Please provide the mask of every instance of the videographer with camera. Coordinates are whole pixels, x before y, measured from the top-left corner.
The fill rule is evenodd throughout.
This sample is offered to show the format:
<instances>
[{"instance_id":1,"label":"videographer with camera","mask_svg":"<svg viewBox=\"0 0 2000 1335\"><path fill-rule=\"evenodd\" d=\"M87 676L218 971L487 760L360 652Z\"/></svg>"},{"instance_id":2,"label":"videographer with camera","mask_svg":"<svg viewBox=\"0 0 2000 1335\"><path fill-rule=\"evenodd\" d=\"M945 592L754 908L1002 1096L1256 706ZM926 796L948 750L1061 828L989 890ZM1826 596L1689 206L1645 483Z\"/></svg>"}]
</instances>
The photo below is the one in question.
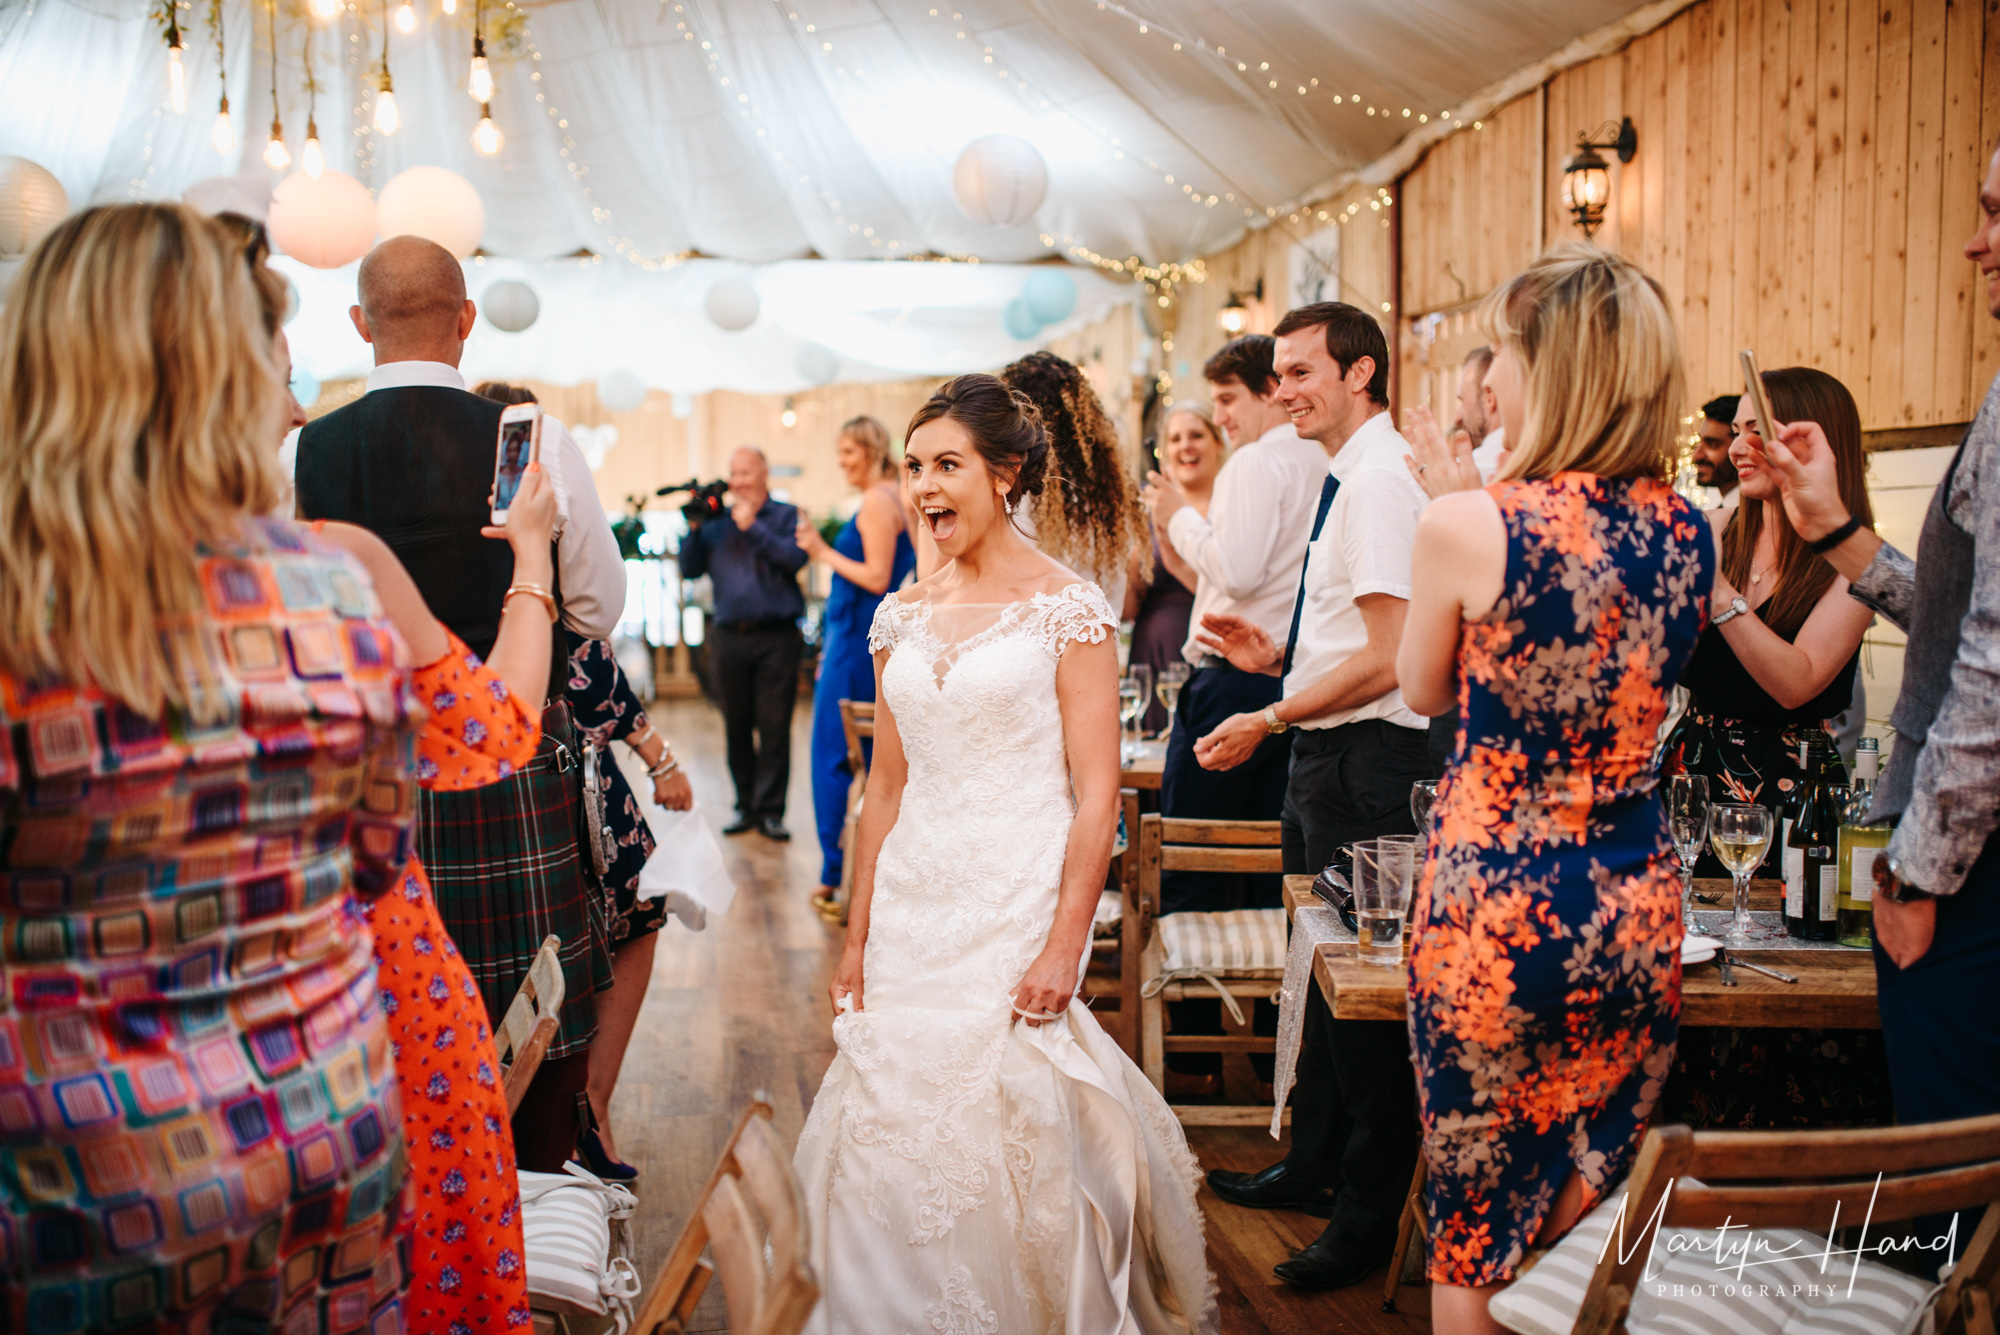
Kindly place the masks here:
<instances>
[{"instance_id":1,"label":"videographer with camera","mask_svg":"<svg viewBox=\"0 0 2000 1335\"><path fill-rule=\"evenodd\" d=\"M798 508L769 497L767 459L758 447L743 444L729 457L729 508L697 523L701 505L686 506L691 527L677 558L685 578L711 577L714 595L714 616L708 641L709 675L724 717L728 762L737 797L737 818L723 833L734 836L754 829L779 842L790 838L783 821L790 766L790 726L799 684L802 644L798 622L805 610L798 576L809 558L796 542Z\"/></svg>"}]
</instances>

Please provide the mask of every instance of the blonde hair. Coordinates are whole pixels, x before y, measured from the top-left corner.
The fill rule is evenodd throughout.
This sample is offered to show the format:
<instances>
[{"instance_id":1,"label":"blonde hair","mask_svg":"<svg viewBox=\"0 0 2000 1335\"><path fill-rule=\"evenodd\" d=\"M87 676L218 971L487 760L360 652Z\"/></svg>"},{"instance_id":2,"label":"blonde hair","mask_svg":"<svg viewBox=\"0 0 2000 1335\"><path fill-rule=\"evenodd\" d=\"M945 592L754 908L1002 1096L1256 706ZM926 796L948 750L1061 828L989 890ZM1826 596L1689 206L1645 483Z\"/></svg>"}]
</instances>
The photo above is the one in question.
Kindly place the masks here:
<instances>
[{"instance_id":1,"label":"blonde hair","mask_svg":"<svg viewBox=\"0 0 2000 1335\"><path fill-rule=\"evenodd\" d=\"M174 204L134 204L90 209L59 224L26 259L0 315L0 667L21 678L49 677L96 686L149 719L206 694L213 674L199 627L204 607L195 547L228 536L247 515L272 509L279 497L276 461L282 392L250 267L239 242L192 210Z\"/></svg>"},{"instance_id":2,"label":"blonde hair","mask_svg":"<svg viewBox=\"0 0 2000 1335\"><path fill-rule=\"evenodd\" d=\"M847 421L840 429L838 438L852 439L870 453L877 476L893 480L896 476L896 463L888 430L878 419L868 415L861 415Z\"/></svg>"},{"instance_id":3,"label":"blonde hair","mask_svg":"<svg viewBox=\"0 0 2000 1335\"><path fill-rule=\"evenodd\" d=\"M1200 420L1217 443L1220 451L1220 457L1227 458L1229 451L1229 443L1214 421L1210 406L1204 401L1189 400L1176 402L1165 411L1161 419L1161 435L1163 439L1170 428L1172 418L1183 413L1195 416Z\"/></svg>"},{"instance_id":4,"label":"blonde hair","mask_svg":"<svg viewBox=\"0 0 2000 1335\"><path fill-rule=\"evenodd\" d=\"M1675 323L1660 285L1628 260L1593 245L1575 242L1553 247L1527 269L1485 298L1479 321L1499 349L1511 352L1526 370L1525 408L1520 441L1509 441L1510 455L1501 479L1544 477L1569 470L1622 479L1669 476L1677 448L1677 421L1686 392Z\"/></svg>"}]
</instances>

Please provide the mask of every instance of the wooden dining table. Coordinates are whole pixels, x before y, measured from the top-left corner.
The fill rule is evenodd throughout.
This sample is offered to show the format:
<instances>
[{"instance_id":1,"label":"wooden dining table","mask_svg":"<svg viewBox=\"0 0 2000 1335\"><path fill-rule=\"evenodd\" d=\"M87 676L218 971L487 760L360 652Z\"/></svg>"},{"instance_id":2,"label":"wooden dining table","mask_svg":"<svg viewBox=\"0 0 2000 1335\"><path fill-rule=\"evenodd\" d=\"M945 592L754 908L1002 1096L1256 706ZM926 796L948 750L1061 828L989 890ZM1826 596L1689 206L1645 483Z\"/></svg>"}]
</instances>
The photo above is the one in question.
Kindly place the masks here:
<instances>
[{"instance_id":1,"label":"wooden dining table","mask_svg":"<svg viewBox=\"0 0 2000 1335\"><path fill-rule=\"evenodd\" d=\"M1139 743L1137 755L1131 760L1121 765L1121 787L1156 791L1161 789L1166 746L1163 738Z\"/></svg>"},{"instance_id":2,"label":"wooden dining table","mask_svg":"<svg viewBox=\"0 0 2000 1335\"><path fill-rule=\"evenodd\" d=\"M1683 975L1681 1025L1691 1027L1797 1027L1851 1029L1880 1029L1873 953L1859 949L1786 950L1760 947L1733 949L1735 986L1723 986L1716 961L1688 966ZM1350 942L1323 942L1317 949L1312 972L1336 1019L1405 1021L1407 1013L1407 957L1399 968L1361 962ZM1311 891L1312 877L1296 875L1284 877L1284 900L1288 917L1302 904L1324 903ZM1777 881L1751 882L1751 909L1777 909L1781 890ZM1717 894L1720 908L1730 905L1730 882L1697 880L1697 892ZM1740 966L1744 959L1797 976L1798 983L1785 983Z\"/></svg>"}]
</instances>

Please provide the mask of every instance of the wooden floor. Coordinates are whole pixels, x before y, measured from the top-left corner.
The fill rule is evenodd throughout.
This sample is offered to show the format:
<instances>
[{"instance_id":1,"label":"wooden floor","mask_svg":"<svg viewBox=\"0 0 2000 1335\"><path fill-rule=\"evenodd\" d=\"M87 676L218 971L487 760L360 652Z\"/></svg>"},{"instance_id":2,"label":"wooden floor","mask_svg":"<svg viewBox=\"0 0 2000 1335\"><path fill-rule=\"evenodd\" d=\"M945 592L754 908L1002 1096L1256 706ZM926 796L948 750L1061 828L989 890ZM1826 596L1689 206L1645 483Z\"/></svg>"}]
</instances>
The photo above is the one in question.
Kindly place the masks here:
<instances>
[{"instance_id":1,"label":"wooden floor","mask_svg":"<svg viewBox=\"0 0 2000 1335\"><path fill-rule=\"evenodd\" d=\"M620 1153L640 1170L634 1261L648 1281L677 1235L738 1113L754 1090L767 1091L776 1109L777 1129L788 1144L795 1139L833 1052L825 988L841 946L842 929L823 923L807 901L818 881L819 858L805 764L809 707L802 701L796 720L788 823L795 838L781 845L752 834L722 841L739 890L732 911L696 934L671 921L661 936L652 982L610 1112ZM1216 1201L1203 1190L1210 1260L1219 1282L1224 1335L1350 1331L1376 1335L1418 1335L1428 1327L1426 1290L1406 1284L1395 1315L1380 1312L1381 1278L1331 1294L1304 1293L1277 1281L1270 1268L1316 1237L1321 1221L1300 1215L1240 1210ZM734 807L718 717L701 702L657 703L651 715L691 772L696 799L718 832ZM1205 1168L1257 1169L1274 1160L1283 1147L1259 1129L1194 1129L1189 1139ZM710 1293L697 1314L694 1331L728 1330L719 1293Z\"/></svg>"}]
</instances>

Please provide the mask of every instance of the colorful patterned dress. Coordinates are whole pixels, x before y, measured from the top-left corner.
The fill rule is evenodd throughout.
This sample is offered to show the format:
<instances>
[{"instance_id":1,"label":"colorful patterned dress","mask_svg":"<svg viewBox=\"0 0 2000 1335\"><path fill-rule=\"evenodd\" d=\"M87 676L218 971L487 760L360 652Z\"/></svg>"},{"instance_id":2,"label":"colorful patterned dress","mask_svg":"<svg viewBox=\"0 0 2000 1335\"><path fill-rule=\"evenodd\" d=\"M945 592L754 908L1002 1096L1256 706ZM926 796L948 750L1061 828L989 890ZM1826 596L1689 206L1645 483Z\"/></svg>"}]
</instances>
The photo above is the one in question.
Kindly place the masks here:
<instances>
[{"instance_id":1,"label":"colorful patterned dress","mask_svg":"<svg viewBox=\"0 0 2000 1335\"><path fill-rule=\"evenodd\" d=\"M1433 807L1429 851L1414 911L1409 1014L1421 1095L1433 1282L1477 1287L1511 1278L1571 1171L1581 1174L1587 1208L1629 1165L1674 1056L1680 998L1680 881L1651 763L1668 696L1701 631L1715 562L1707 522L1663 483L1571 474L1492 485L1507 531L1506 589L1490 614L1466 624L1459 649L1461 738Z\"/></svg>"},{"instance_id":2,"label":"colorful patterned dress","mask_svg":"<svg viewBox=\"0 0 2000 1335\"><path fill-rule=\"evenodd\" d=\"M388 1023L402 1099L410 1188L406 1201L413 1218L406 1324L413 1335L483 1335L523 1328L529 1323L517 1171L497 1052L480 991L440 919L423 867L412 859L394 889L362 907L374 933L380 1004ZM417 772L426 789L457 792L495 782L533 758L540 738L539 719L454 635L444 658L411 674L415 696L431 711L417 740Z\"/></svg>"},{"instance_id":3,"label":"colorful patterned dress","mask_svg":"<svg viewBox=\"0 0 2000 1335\"><path fill-rule=\"evenodd\" d=\"M144 719L90 688L0 680L0 1099L0 1323L15 1331L275 1329L290 1333L398 1330L405 1279L401 1110L361 901L387 890L411 855L413 710L394 637L351 560L289 522L247 520L239 542L198 552L208 612L183 635L212 666L199 713Z\"/></svg>"},{"instance_id":4,"label":"colorful patterned dress","mask_svg":"<svg viewBox=\"0 0 2000 1335\"><path fill-rule=\"evenodd\" d=\"M610 741L628 738L646 717L644 706L630 686L608 640L576 640L569 657L565 694L574 711L579 732L600 748L605 805L605 823L611 827L616 854L602 879L608 936L612 946L660 930L666 921L665 897L640 902L637 897L640 874L655 850L655 840L631 787L609 751Z\"/></svg>"}]
</instances>

